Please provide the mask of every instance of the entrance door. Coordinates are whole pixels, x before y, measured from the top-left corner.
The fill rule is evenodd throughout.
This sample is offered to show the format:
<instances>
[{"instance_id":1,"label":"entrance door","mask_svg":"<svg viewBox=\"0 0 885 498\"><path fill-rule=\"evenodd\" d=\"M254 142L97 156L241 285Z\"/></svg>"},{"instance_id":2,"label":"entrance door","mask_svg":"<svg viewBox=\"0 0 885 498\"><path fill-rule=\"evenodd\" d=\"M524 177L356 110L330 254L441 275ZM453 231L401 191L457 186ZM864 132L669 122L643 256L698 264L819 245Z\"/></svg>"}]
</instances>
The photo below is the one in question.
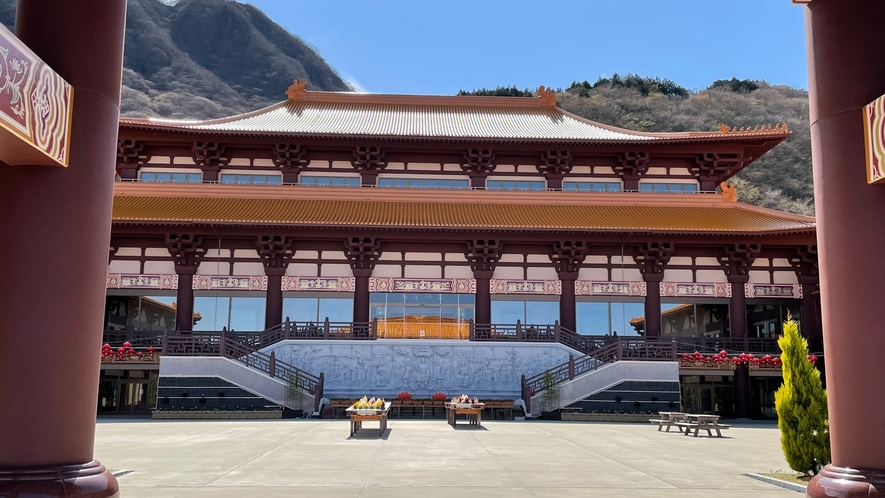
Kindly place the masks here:
<instances>
[{"instance_id":1,"label":"entrance door","mask_svg":"<svg viewBox=\"0 0 885 498\"><path fill-rule=\"evenodd\" d=\"M147 413L148 381L127 381L125 380L120 382L119 409L119 413Z\"/></svg>"}]
</instances>

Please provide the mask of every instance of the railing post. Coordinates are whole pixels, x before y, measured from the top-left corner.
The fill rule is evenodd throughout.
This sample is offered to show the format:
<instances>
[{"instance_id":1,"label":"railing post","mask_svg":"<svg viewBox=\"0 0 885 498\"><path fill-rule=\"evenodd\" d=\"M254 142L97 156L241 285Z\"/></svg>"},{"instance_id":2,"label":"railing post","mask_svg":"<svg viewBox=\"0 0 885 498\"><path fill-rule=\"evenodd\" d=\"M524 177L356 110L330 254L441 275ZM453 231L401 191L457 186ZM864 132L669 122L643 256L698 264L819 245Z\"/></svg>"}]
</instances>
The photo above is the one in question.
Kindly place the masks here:
<instances>
[{"instance_id":1,"label":"railing post","mask_svg":"<svg viewBox=\"0 0 885 498\"><path fill-rule=\"evenodd\" d=\"M526 378L524 374L521 377L522 391L522 395L525 406L527 411L526 415L531 415L531 394L526 382Z\"/></svg>"},{"instance_id":2,"label":"railing post","mask_svg":"<svg viewBox=\"0 0 885 498\"><path fill-rule=\"evenodd\" d=\"M523 329L521 323L522 322L518 319L516 322L516 337L518 342L522 342L524 340L523 333Z\"/></svg>"},{"instance_id":3,"label":"railing post","mask_svg":"<svg viewBox=\"0 0 885 498\"><path fill-rule=\"evenodd\" d=\"M617 349L615 361L618 361L623 358L623 347L622 342L620 338L618 338L617 341Z\"/></svg>"},{"instance_id":4,"label":"railing post","mask_svg":"<svg viewBox=\"0 0 885 498\"><path fill-rule=\"evenodd\" d=\"M323 396L324 378L324 373L320 372L317 385L315 389L314 396L314 411L318 413L319 412L321 400Z\"/></svg>"},{"instance_id":5,"label":"railing post","mask_svg":"<svg viewBox=\"0 0 885 498\"><path fill-rule=\"evenodd\" d=\"M167 354L167 336L164 334L162 338L161 349L161 354L164 356L168 355Z\"/></svg>"},{"instance_id":6,"label":"railing post","mask_svg":"<svg viewBox=\"0 0 885 498\"><path fill-rule=\"evenodd\" d=\"M469 338L468 336L469 341L474 341L475 339L475 324L473 319L469 319L471 320L468 320L469 330Z\"/></svg>"},{"instance_id":7,"label":"railing post","mask_svg":"<svg viewBox=\"0 0 885 498\"><path fill-rule=\"evenodd\" d=\"M371 327L371 339L375 341L378 337L378 321L377 317L372 318Z\"/></svg>"},{"instance_id":8,"label":"railing post","mask_svg":"<svg viewBox=\"0 0 885 498\"><path fill-rule=\"evenodd\" d=\"M554 336L555 342L560 343L561 341L561 326L559 320L554 321Z\"/></svg>"},{"instance_id":9,"label":"railing post","mask_svg":"<svg viewBox=\"0 0 885 498\"><path fill-rule=\"evenodd\" d=\"M569 380L574 380L575 374L575 363L573 355L569 354L568 367L568 374Z\"/></svg>"},{"instance_id":10,"label":"railing post","mask_svg":"<svg viewBox=\"0 0 885 498\"><path fill-rule=\"evenodd\" d=\"M271 378L275 378L275 370L276 364L275 351L270 352L269 366L269 370L270 370L269 374Z\"/></svg>"},{"instance_id":11,"label":"railing post","mask_svg":"<svg viewBox=\"0 0 885 498\"><path fill-rule=\"evenodd\" d=\"M329 320L328 316L324 319L324 323L323 327L324 329L323 336L324 340L329 338L330 327Z\"/></svg>"},{"instance_id":12,"label":"railing post","mask_svg":"<svg viewBox=\"0 0 885 498\"><path fill-rule=\"evenodd\" d=\"M288 339L292 338L290 334L291 334L291 324L290 319L287 315L285 322L284 329L284 336L287 340Z\"/></svg>"},{"instance_id":13,"label":"railing post","mask_svg":"<svg viewBox=\"0 0 885 498\"><path fill-rule=\"evenodd\" d=\"M226 336L226 332L222 330L219 340L219 355L223 357L226 357L225 350Z\"/></svg>"}]
</instances>

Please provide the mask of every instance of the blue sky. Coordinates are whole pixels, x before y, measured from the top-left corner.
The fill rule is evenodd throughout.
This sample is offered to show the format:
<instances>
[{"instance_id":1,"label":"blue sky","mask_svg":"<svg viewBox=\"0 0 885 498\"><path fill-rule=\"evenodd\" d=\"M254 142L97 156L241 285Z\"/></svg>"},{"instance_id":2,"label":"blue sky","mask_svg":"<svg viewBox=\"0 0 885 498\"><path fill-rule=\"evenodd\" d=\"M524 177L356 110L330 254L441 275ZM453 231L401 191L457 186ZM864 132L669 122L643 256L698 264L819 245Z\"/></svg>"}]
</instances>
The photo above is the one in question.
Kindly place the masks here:
<instances>
[{"instance_id":1,"label":"blue sky","mask_svg":"<svg viewBox=\"0 0 885 498\"><path fill-rule=\"evenodd\" d=\"M367 91L379 93L452 94L459 90L514 84L521 88L567 86L572 80L595 80L600 76L629 72L671 79L690 89L702 89L717 79L733 77L763 80L807 89L803 9L787 0L532 0L493 1L489 0L244 0L262 9L268 16L315 47L342 76Z\"/></svg>"}]
</instances>

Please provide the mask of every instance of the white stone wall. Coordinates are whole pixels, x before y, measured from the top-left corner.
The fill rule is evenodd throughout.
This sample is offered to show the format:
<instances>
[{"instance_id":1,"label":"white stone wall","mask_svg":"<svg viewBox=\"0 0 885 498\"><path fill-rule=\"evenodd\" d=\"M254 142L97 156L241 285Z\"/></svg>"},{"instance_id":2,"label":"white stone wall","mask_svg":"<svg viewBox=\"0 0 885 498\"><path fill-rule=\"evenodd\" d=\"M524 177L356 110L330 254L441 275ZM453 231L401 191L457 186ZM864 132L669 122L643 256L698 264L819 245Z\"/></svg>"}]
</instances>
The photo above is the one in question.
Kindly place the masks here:
<instances>
[{"instance_id":1,"label":"white stone wall","mask_svg":"<svg viewBox=\"0 0 885 498\"><path fill-rule=\"evenodd\" d=\"M407 391L417 398L427 398L438 390L449 396L461 394L489 398L519 399L520 395L520 381L523 374L529 377L566 362L570 354L579 357L579 353L560 344L517 343L511 344L442 340L388 340L379 341L309 341L287 340L264 349L265 353L275 352L278 359L316 375L323 371L325 378L324 394L326 398L369 396L393 397L400 392Z\"/></svg>"}]
</instances>

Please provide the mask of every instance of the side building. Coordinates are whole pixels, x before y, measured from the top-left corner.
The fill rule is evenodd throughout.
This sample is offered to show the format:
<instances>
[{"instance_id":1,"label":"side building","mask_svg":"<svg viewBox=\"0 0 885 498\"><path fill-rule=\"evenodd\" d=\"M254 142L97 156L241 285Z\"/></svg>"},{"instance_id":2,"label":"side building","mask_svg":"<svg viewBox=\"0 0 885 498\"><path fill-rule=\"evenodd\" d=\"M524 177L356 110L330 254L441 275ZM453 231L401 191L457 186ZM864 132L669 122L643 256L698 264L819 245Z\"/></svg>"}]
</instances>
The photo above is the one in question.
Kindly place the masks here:
<instances>
[{"instance_id":1,"label":"side building","mask_svg":"<svg viewBox=\"0 0 885 498\"><path fill-rule=\"evenodd\" d=\"M676 133L640 133L591 122L558 109L555 95L542 87L539 98L414 96L308 92L296 83L282 103L247 114L205 122L121 118L108 278L108 329L128 328L132 342L159 328L167 335L201 337L211 331L240 339L266 330L296 330L319 341L297 343L275 355L301 370L326 376L326 395L358 396L367 385L386 386L385 397L406 389L520 397L519 379L587 352L563 341L565 351L543 351L529 343L534 332L556 329L556 337L579 337L605 344L614 337L669 341L680 351L777 353L773 341L788 313L800 319L803 334L817 346L820 338L815 219L743 204L727 180L789 136L786 126ZM707 370L683 367L679 371L684 409L758 418L771 416L779 371ZM459 350L497 338L535 350ZM376 349L338 347L366 330ZM148 316L157 303L175 307L175 320ZM251 342L269 355L274 345ZM358 369L371 371L372 383Z\"/></svg>"}]
</instances>

